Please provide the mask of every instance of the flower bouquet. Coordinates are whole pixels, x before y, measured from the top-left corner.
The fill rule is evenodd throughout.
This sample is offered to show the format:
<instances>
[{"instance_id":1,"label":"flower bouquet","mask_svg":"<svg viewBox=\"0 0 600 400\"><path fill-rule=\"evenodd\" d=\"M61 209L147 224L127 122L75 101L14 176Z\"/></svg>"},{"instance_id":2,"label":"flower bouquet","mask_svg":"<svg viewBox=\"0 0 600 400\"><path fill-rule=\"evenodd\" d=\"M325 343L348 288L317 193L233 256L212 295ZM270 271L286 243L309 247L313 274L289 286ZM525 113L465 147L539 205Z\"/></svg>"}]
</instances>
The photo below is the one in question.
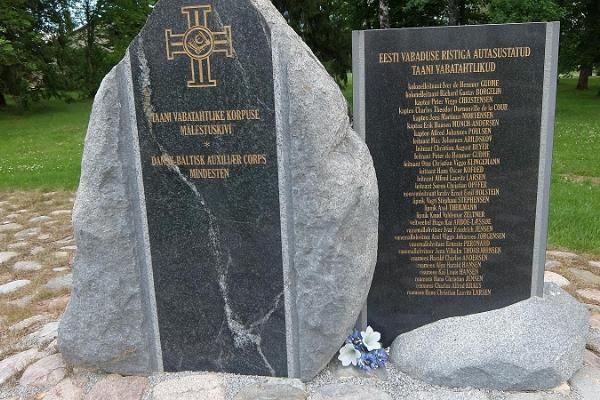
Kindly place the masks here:
<instances>
[{"instance_id":1,"label":"flower bouquet","mask_svg":"<svg viewBox=\"0 0 600 400\"><path fill-rule=\"evenodd\" d=\"M380 367L384 367L388 359L388 354L382 347L380 342L381 334L375 331L369 326L365 331L359 331L355 330L346 340L344 346L340 349L338 358L345 367L351 365L356 366L362 370L367 371L371 371Z\"/></svg>"}]
</instances>

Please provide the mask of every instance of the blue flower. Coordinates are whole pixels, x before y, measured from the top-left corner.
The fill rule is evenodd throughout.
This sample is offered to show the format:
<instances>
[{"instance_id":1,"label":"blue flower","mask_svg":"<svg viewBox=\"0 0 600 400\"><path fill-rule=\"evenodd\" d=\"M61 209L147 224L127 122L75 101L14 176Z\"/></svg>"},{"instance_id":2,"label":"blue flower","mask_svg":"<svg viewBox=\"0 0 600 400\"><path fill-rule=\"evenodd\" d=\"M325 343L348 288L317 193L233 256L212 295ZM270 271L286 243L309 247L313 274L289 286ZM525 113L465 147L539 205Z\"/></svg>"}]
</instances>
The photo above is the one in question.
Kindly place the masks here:
<instances>
[{"instance_id":1,"label":"blue flower","mask_svg":"<svg viewBox=\"0 0 600 400\"><path fill-rule=\"evenodd\" d=\"M356 349L362 352L362 351L366 350L364 345L363 343L362 336L360 331L355 330L346 340L346 344L352 344L355 348Z\"/></svg>"},{"instance_id":2,"label":"blue flower","mask_svg":"<svg viewBox=\"0 0 600 400\"><path fill-rule=\"evenodd\" d=\"M353 365L365 371L371 371L380 367L384 367L388 359L388 355L386 351L381 348L381 343L379 342L381 335L370 327L367 327L366 331L363 332L356 330L346 339L344 347L340 350L340 354L338 358L342 363L343 366Z\"/></svg>"},{"instance_id":3,"label":"blue flower","mask_svg":"<svg viewBox=\"0 0 600 400\"><path fill-rule=\"evenodd\" d=\"M387 353L384 349L379 349L374 351L373 351L377 360L379 368L380 367L384 367L386 362L387 362L389 357Z\"/></svg>"},{"instance_id":4,"label":"blue flower","mask_svg":"<svg viewBox=\"0 0 600 400\"><path fill-rule=\"evenodd\" d=\"M370 371L379 367L379 362L375 353L373 352L369 352L367 353L363 353L358 361L358 367L366 371Z\"/></svg>"}]
</instances>

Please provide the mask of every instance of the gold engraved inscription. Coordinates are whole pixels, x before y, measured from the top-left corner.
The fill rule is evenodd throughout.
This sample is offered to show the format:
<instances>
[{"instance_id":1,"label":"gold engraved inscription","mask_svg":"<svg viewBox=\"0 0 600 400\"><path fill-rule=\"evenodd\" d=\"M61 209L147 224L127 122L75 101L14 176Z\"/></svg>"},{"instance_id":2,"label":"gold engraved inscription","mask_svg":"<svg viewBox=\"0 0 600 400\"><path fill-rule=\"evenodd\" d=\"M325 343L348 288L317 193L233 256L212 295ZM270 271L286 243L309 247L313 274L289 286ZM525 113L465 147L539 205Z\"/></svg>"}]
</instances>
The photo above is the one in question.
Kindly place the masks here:
<instances>
[{"instance_id":1,"label":"gold engraved inscription","mask_svg":"<svg viewBox=\"0 0 600 400\"><path fill-rule=\"evenodd\" d=\"M496 67L490 63L481 63L480 67L488 70L476 71L471 69L474 63L456 64L419 64L408 67L414 77L402 92L402 105L396 110L406 123L405 128L412 142L412 157L404 160L401 167L415 171L415 183L401 194L405 200L411 202L418 210L405 229L393 238L399 245L398 254L408 258L418 271L411 286L407 290L408 296L490 296L494 290L488 287L481 265L502 253L507 234L496 229L494 219L487 211L487 205L497 200L503 189L491 185L488 180L488 172L502 164L502 159L494 154L494 132L502 123L502 115L511 109L510 104L502 101L503 87L500 79L481 79L447 78L436 81L418 82L419 75L444 75L452 77L462 73L494 72ZM475 51L430 51L406 53L380 53L380 63L427 62L455 59L526 57L531 53L528 48L509 49L479 49Z\"/></svg>"}]
</instances>

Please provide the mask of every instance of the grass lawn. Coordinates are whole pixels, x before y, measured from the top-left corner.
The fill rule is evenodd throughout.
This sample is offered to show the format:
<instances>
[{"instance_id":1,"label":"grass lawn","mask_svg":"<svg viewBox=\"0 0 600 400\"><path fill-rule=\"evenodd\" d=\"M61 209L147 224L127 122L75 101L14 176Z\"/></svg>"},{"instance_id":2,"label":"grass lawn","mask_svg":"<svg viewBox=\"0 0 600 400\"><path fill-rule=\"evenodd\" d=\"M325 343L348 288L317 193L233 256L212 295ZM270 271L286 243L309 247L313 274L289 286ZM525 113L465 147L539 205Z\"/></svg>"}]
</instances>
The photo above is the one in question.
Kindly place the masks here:
<instances>
[{"instance_id":1,"label":"grass lawn","mask_svg":"<svg viewBox=\"0 0 600 400\"><path fill-rule=\"evenodd\" d=\"M550 229L549 242L551 247L570 249L600 255L600 98L597 94L600 87L600 77L593 77L591 81L591 89L585 93L574 90L575 80L561 80L559 87L550 216ZM57 101L50 101L35 105L23 115L16 114L13 109L0 110L0 189L33 188L58 188L75 189L78 182L83 141L91 107L90 101L67 104ZM352 76L343 91L350 104L352 100Z\"/></svg>"},{"instance_id":2,"label":"grass lawn","mask_svg":"<svg viewBox=\"0 0 600 400\"><path fill-rule=\"evenodd\" d=\"M550 203L550 225L549 244L554 247L577 250L600 255L600 98L597 94L600 87L600 77L595 77L590 80L591 86L590 91L582 92L573 89L576 84L575 80L562 80L559 86L557 109L557 119L554 146L553 174Z\"/></svg>"},{"instance_id":3,"label":"grass lawn","mask_svg":"<svg viewBox=\"0 0 600 400\"><path fill-rule=\"evenodd\" d=\"M32 105L31 109L20 115L12 108L0 109L0 188L59 188L74 189L78 184L83 143L91 108L91 101L77 102L68 104L61 101L52 100Z\"/></svg>"}]
</instances>

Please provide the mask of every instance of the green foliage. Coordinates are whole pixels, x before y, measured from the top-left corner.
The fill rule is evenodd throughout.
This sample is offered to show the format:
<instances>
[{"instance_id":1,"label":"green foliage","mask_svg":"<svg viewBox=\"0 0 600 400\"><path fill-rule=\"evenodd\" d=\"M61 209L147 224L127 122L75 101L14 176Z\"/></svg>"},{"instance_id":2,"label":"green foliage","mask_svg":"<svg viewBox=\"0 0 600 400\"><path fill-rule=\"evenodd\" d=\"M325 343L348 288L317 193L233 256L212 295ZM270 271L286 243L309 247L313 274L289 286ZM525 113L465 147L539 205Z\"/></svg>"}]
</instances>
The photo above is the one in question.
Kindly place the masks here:
<instances>
[{"instance_id":1,"label":"green foliage","mask_svg":"<svg viewBox=\"0 0 600 400\"><path fill-rule=\"evenodd\" d=\"M79 83L79 87L90 95L94 95L101 81L114 65L122 59L129 44L143 27L155 1L151 0L72 0L72 13L80 28L72 33L71 46L76 54L74 79Z\"/></svg>"},{"instance_id":2,"label":"green foliage","mask_svg":"<svg viewBox=\"0 0 600 400\"><path fill-rule=\"evenodd\" d=\"M445 23L443 17L446 7L446 2L437 0L391 0L390 4L391 8L391 14L392 26L397 27L408 27L431 26L441 25Z\"/></svg>"},{"instance_id":3,"label":"green foliage","mask_svg":"<svg viewBox=\"0 0 600 400\"><path fill-rule=\"evenodd\" d=\"M583 68L600 68L600 29L600 1L596 0L558 0L565 10L565 15L562 20L561 33L561 43L560 66L561 72L569 72Z\"/></svg>"},{"instance_id":4,"label":"green foliage","mask_svg":"<svg viewBox=\"0 0 600 400\"><path fill-rule=\"evenodd\" d=\"M335 79L341 83L345 83L347 71L351 69L351 58L352 48L351 35L352 29L362 29L363 18L369 18L368 7L368 1L364 0L353 2L349 2L341 0L273 0L274 4L294 29L309 46Z\"/></svg>"},{"instance_id":5,"label":"green foliage","mask_svg":"<svg viewBox=\"0 0 600 400\"><path fill-rule=\"evenodd\" d=\"M489 2L489 21L492 23L512 23L527 22L550 21L557 21L563 18L567 11L559 5L553 0L493 0Z\"/></svg>"},{"instance_id":6,"label":"green foliage","mask_svg":"<svg viewBox=\"0 0 600 400\"><path fill-rule=\"evenodd\" d=\"M69 20L64 16L68 14L66 0L1 0L0 5L0 95L11 95L15 100L20 108L25 108L30 102L56 94L64 84L67 75L61 69L62 64L57 61L64 49L62 40L69 28Z\"/></svg>"},{"instance_id":7,"label":"green foliage","mask_svg":"<svg viewBox=\"0 0 600 400\"><path fill-rule=\"evenodd\" d=\"M88 96L95 94L102 78L123 56L128 46L142 27L156 0L0 0L0 108L4 105L4 95L10 95L22 108L39 99L62 95L65 91L77 90ZM464 24L544 21L561 19L562 25L560 63L561 72L600 69L600 0L387 0L391 27L437 26L452 23ZM342 87L347 83L347 72L351 70L351 32L355 29L371 29L379 27L379 0L272 0L288 22L309 46Z\"/></svg>"}]
</instances>

